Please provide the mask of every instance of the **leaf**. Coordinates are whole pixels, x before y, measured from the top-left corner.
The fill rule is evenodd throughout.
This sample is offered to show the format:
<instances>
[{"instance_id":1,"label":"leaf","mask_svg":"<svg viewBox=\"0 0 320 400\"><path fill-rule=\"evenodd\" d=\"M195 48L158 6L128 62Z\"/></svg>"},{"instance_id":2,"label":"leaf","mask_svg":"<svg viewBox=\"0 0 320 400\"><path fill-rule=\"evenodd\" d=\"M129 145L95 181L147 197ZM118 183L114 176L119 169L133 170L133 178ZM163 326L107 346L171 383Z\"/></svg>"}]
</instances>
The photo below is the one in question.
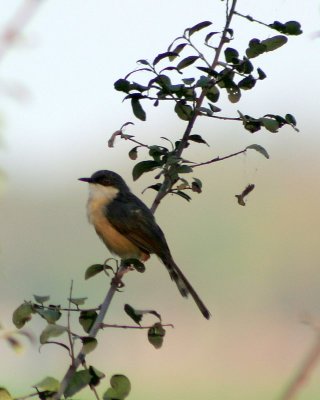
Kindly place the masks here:
<instances>
[{"instance_id":1,"label":"leaf","mask_svg":"<svg viewBox=\"0 0 320 400\"><path fill-rule=\"evenodd\" d=\"M258 152L268 159L269 159L269 155L265 148L260 145L256 144L253 144L248 146L247 145L246 149L252 149Z\"/></svg>"},{"instance_id":2,"label":"leaf","mask_svg":"<svg viewBox=\"0 0 320 400\"><path fill-rule=\"evenodd\" d=\"M187 29L189 36L193 35L194 33L199 31L213 24L209 21L204 21L197 24L192 27Z\"/></svg>"},{"instance_id":3,"label":"leaf","mask_svg":"<svg viewBox=\"0 0 320 400\"><path fill-rule=\"evenodd\" d=\"M210 101L214 103L217 102L220 96L220 94L219 90L217 86L212 86L206 90L205 95Z\"/></svg>"},{"instance_id":4,"label":"leaf","mask_svg":"<svg viewBox=\"0 0 320 400\"><path fill-rule=\"evenodd\" d=\"M251 39L249 43L249 47L246 50L246 54L249 59L252 58L254 58L266 52L266 47L265 45L261 43L259 39L253 38L255 39Z\"/></svg>"},{"instance_id":5,"label":"leaf","mask_svg":"<svg viewBox=\"0 0 320 400\"><path fill-rule=\"evenodd\" d=\"M148 339L151 344L157 349L161 348L163 343L164 337L166 332L164 328L162 327L161 323L155 323L148 331Z\"/></svg>"},{"instance_id":6,"label":"leaf","mask_svg":"<svg viewBox=\"0 0 320 400\"><path fill-rule=\"evenodd\" d=\"M83 389L84 388L90 383L91 377L89 370L82 370L74 373L69 382L67 387L64 392L64 396L67 398L67 397L71 397L76 393Z\"/></svg>"},{"instance_id":7,"label":"leaf","mask_svg":"<svg viewBox=\"0 0 320 400\"><path fill-rule=\"evenodd\" d=\"M130 82L128 80L124 79L118 79L114 84L114 86L115 90L120 91L125 93L129 93L130 89Z\"/></svg>"},{"instance_id":8,"label":"leaf","mask_svg":"<svg viewBox=\"0 0 320 400\"><path fill-rule=\"evenodd\" d=\"M122 400L119 396L115 389L109 388L103 395L103 400Z\"/></svg>"},{"instance_id":9,"label":"leaf","mask_svg":"<svg viewBox=\"0 0 320 400\"><path fill-rule=\"evenodd\" d=\"M111 377L110 382L111 386L117 393L120 397L122 399L123 399L128 396L131 390L131 384L129 379L124 375L120 374L116 374Z\"/></svg>"},{"instance_id":10,"label":"leaf","mask_svg":"<svg viewBox=\"0 0 320 400\"><path fill-rule=\"evenodd\" d=\"M193 172L193 170L191 166L187 165L179 165L177 168L176 172L179 174L184 173L189 173Z\"/></svg>"},{"instance_id":11,"label":"leaf","mask_svg":"<svg viewBox=\"0 0 320 400\"><path fill-rule=\"evenodd\" d=\"M34 309L37 313L38 314L50 324L53 324L60 319L62 315L58 308L56 307L52 308L46 309L39 308Z\"/></svg>"},{"instance_id":12,"label":"leaf","mask_svg":"<svg viewBox=\"0 0 320 400\"><path fill-rule=\"evenodd\" d=\"M61 335L67 331L67 328L64 326L59 325L55 324L48 324L44 329L40 335L40 342L41 344L45 344L49 339L53 337L57 337Z\"/></svg>"},{"instance_id":13,"label":"leaf","mask_svg":"<svg viewBox=\"0 0 320 400\"><path fill-rule=\"evenodd\" d=\"M13 398L10 394L5 388L1 387L0 388L0 400L13 400Z\"/></svg>"},{"instance_id":14,"label":"leaf","mask_svg":"<svg viewBox=\"0 0 320 400\"><path fill-rule=\"evenodd\" d=\"M85 355L86 355L96 349L98 343L96 338L88 336L86 337L82 337L81 339L83 346L82 350Z\"/></svg>"},{"instance_id":15,"label":"leaf","mask_svg":"<svg viewBox=\"0 0 320 400\"><path fill-rule=\"evenodd\" d=\"M130 159L132 160L136 160L138 155L137 149L142 146L136 146L130 150L128 154Z\"/></svg>"},{"instance_id":16,"label":"leaf","mask_svg":"<svg viewBox=\"0 0 320 400\"><path fill-rule=\"evenodd\" d=\"M73 304L77 306L85 304L85 301L89 298L87 297L83 297L81 298L69 298L68 300Z\"/></svg>"},{"instance_id":17,"label":"leaf","mask_svg":"<svg viewBox=\"0 0 320 400\"><path fill-rule=\"evenodd\" d=\"M142 161L136 164L133 169L132 174L134 182L135 181L143 174L151 171L162 165L162 164L156 161L150 160L145 160L147 161Z\"/></svg>"},{"instance_id":18,"label":"leaf","mask_svg":"<svg viewBox=\"0 0 320 400\"><path fill-rule=\"evenodd\" d=\"M125 304L124 306L124 310L129 317L137 324L140 325L140 321L142 320L143 315L139 310L135 310L133 307L128 304Z\"/></svg>"},{"instance_id":19,"label":"leaf","mask_svg":"<svg viewBox=\"0 0 320 400\"><path fill-rule=\"evenodd\" d=\"M187 43L180 43L182 44L178 44L172 51L172 54L174 55L169 56L169 60L172 61L176 58L185 47L186 45L187 47Z\"/></svg>"},{"instance_id":20,"label":"leaf","mask_svg":"<svg viewBox=\"0 0 320 400\"><path fill-rule=\"evenodd\" d=\"M233 63L238 62L239 53L238 52L236 49L229 47L227 48L226 48L224 52L225 58L227 63Z\"/></svg>"},{"instance_id":21,"label":"leaf","mask_svg":"<svg viewBox=\"0 0 320 400\"><path fill-rule=\"evenodd\" d=\"M50 296L43 296L33 295L36 302L42 304L45 302L47 302L50 298Z\"/></svg>"},{"instance_id":22,"label":"leaf","mask_svg":"<svg viewBox=\"0 0 320 400\"><path fill-rule=\"evenodd\" d=\"M208 43L212 36L213 36L219 33L220 32L210 32L206 35L205 40L205 44L209 44Z\"/></svg>"},{"instance_id":23,"label":"leaf","mask_svg":"<svg viewBox=\"0 0 320 400\"><path fill-rule=\"evenodd\" d=\"M95 264L90 266L86 269L85 276L85 280L87 280L96 275L104 270L104 266L100 264Z\"/></svg>"},{"instance_id":24,"label":"leaf","mask_svg":"<svg viewBox=\"0 0 320 400\"><path fill-rule=\"evenodd\" d=\"M278 132L279 127L279 123L278 121L274 119L268 118L262 117L264 118L260 118L260 120L263 126L269 131L273 133L274 133Z\"/></svg>"},{"instance_id":25,"label":"leaf","mask_svg":"<svg viewBox=\"0 0 320 400\"><path fill-rule=\"evenodd\" d=\"M257 68L257 72L260 80L262 80L266 78L267 76L263 70L259 68Z\"/></svg>"},{"instance_id":26,"label":"leaf","mask_svg":"<svg viewBox=\"0 0 320 400\"><path fill-rule=\"evenodd\" d=\"M179 190L177 191L172 192L172 193L177 195L188 201L188 202L192 200L192 198L184 192Z\"/></svg>"},{"instance_id":27,"label":"leaf","mask_svg":"<svg viewBox=\"0 0 320 400\"><path fill-rule=\"evenodd\" d=\"M90 385L93 386L97 386L100 382L105 376L106 375L102 372L98 370L94 367L93 366L89 366L89 371L91 375Z\"/></svg>"},{"instance_id":28,"label":"leaf","mask_svg":"<svg viewBox=\"0 0 320 400\"><path fill-rule=\"evenodd\" d=\"M191 187L193 192L200 193L202 192L202 184L201 180L197 178L193 178L192 186Z\"/></svg>"},{"instance_id":29,"label":"leaf","mask_svg":"<svg viewBox=\"0 0 320 400\"><path fill-rule=\"evenodd\" d=\"M248 75L248 76L238 82L238 84L239 88L244 90L248 90L252 89L255 85L256 84L256 80L252 75Z\"/></svg>"},{"instance_id":30,"label":"leaf","mask_svg":"<svg viewBox=\"0 0 320 400\"><path fill-rule=\"evenodd\" d=\"M33 387L37 388L40 392L41 391L58 392L60 388L60 384L58 380L50 376L45 378L44 379L35 385ZM0 398L1 400L1 396Z\"/></svg>"},{"instance_id":31,"label":"leaf","mask_svg":"<svg viewBox=\"0 0 320 400\"><path fill-rule=\"evenodd\" d=\"M133 266L137 271L141 273L145 272L145 268L146 270L144 263L137 259L134 258L124 259L123 262L124 266L129 267L129 266Z\"/></svg>"},{"instance_id":32,"label":"leaf","mask_svg":"<svg viewBox=\"0 0 320 400\"><path fill-rule=\"evenodd\" d=\"M158 63L165 58L176 57L178 56L178 53L172 51L168 51L168 52L161 53L156 56L153 62L153 66L154 66Z\"/></svg>"},{"instance_id":33,"label":"leaf","mask_svg":"<svg viewBox=\"0 0 320 400\"><path fill-rule=\"evenodd\" d=\"M210 103L208 103L209 106L212 112L220 112L221 110L222 109Z\"/></svg>"},{"instance_id":34,"label":"leaf","mask_svg":"<svg viewBox=\"0 0 320 400\"><path fill-rule=\"evenodd\" d=\"M288 35L299 35L303 33L302 29L301 31L301 26L299 22L295 21L289 21L284 24L285 28L285 33Z\"/></svg>"},{"instance_id":35,"label":"leaf","mask_svg":"<svg viewBox=\"0 0 320 400\"><path fill-rule=\"evenodd\" d=\"M131 104L134 115L139 119L143 121L147 120L146 119L146 114L142 107L138 98L135 97L131 99Z\"/></svg>"},{"instance_id":36,"label":"leaf","mask_svg":"<svg viewBox=\"0 0 320 400\"><path fill-rule=\"evenodd\" d=\"M184 102L179 102L177 103L176 104L174 110L180 119L184 120L185 121L189 121L191 118L193 114L193 108L189 105L182 103Z\"/></svg>"},{"instance_id":37,"label":"leaf","mask_svg":"<svg viewBox=\"0 0 320 400\"><path fill-rule=\"evenodd\" d=\"M245 198L248 194L252 192L255 187L255 185L253 184L249 184L243 191L241 194L235 196L237 199L239 205L244 206L246 205Z\"/></svg>"},{"instance_id":38,"label":"leaf","mask_svg":"<svg viewBox=\"0 0 320 400\"><path fill-rule=\"evenodd\" d=\"M79 322L84 330L85 332L89 333L92 327L95 322L98 315L96 311L87 310L85 311L81 311L80 313Z\"/></svg>"},{"instance_id":39,"label":"leaf","mask_svg":"<svg viewBox=\"0 0 320 400\"><path fill-rule=\"evenodd\" d=\"M266 47L266 50L267 52L275 50L287 43L288 40L286 36L280 35L276 35L276 36L266 39L260 42Z\"/></svg>"},{"instance_id":40,"label":"leaf","mask_svg":"<svg viewBox=\"0 0 320 400\"><path fill-rule=\"evenodd\" d=\"M31 318L32 314L34 313L34 309L30 303L24 303L18 307L14 312L12 318L13 323L18 329L22 328L25 324L27 322L32 319Z\"/></svg>"},{"instance_id":41,"label":"leaf","mask_svg":"<svg viewBox=\"0 0 320 400\"><path fill-rule=\"evenodd\" d=\"M202 143L207 145L208 147L209 145L200 135L194 134L193 135L189 135L188 140L198 143Z\"/></svg>"},{"instance_id":42,"label":"leaf","mask_svg":"<svg viewBox=\"0 0 320 400\"><path fill-rule=\"evenodd\" d=\"M189 56L185 58L178 63L177 68L179 70L183 69L193 64L195 61L199 59L199 56Z\"/></svg>"},{"instance_id":43,"label":"leaf","mask_svg":"<svg viewBox=\"0 0 320 400\"><path fill-rule=\"evenodd\" d=\"M285 117L286 122L293 125L294 126L296 126L297 122L296 124L296 120L295 117L291 114L286 114Z\"/></svg>"}]
</instances>

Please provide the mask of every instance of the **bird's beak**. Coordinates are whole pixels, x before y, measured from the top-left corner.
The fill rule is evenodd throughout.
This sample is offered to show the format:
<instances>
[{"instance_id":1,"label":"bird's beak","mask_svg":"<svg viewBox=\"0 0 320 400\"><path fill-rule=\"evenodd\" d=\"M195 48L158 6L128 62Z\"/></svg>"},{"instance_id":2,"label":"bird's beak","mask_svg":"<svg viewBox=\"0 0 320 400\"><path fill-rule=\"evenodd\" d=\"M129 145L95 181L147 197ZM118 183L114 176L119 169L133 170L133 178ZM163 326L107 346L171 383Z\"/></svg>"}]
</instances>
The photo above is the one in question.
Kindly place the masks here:
<instances>
[{"instance_id":1,"label":"bird's beak","mask_svg":"<svg viewBox=\"0 0 320 400\"><path fill-rule=\"evenodd\" d=\"M92 183L92 178L79 178L78 180L83 182Z\"/></svg>"}]
</instances>

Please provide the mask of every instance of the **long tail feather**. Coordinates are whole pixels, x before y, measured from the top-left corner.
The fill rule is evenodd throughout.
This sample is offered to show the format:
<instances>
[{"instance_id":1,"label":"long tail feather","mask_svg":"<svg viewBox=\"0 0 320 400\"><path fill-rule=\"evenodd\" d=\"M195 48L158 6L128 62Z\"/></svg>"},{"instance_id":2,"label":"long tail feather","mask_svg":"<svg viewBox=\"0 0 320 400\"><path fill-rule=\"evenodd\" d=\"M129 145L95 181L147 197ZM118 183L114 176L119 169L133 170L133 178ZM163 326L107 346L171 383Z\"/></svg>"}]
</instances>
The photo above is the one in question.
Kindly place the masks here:
<instances>
[{"instance_id":1,"label":"long tail feather","mask_svg":"<svg viewBox=\"0 0 320 400\"><path fill-rule=\"evenodd\" d=\"M171 278L176 284L182 296L186 297L190 294L194 300L202 314L206 319L209 319L211 315L209 311L192 286L172 258L170 254L166 256L161 258L169 273Z\"/></svg>"}]
</instances>

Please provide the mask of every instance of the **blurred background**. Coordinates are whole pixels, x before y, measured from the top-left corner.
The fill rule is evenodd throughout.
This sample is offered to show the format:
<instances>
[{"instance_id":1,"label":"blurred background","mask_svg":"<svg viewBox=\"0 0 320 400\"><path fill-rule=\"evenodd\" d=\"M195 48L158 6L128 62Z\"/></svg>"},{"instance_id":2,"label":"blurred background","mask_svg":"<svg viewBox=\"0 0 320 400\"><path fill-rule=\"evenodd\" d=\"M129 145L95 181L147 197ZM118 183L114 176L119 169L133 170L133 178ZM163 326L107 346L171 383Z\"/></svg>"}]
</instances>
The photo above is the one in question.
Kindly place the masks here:
<instances>
[{"instance_id":1,"label":"blurred background","mask_svg":"<svg viewBox=\"0 0 320 400\"><path fill-rule=\"evenodd\" d=\"M320 3L316 0L273 0L266 2L240 0L236 10L265 22L297 20L302 24L303 35L289 38L289 43L277 51L260 56L254 63L266 72L267 79L260 81L252 91L244 92L240 103L232 105L222 98L223 115L237 116L237 110L259 117L267 113L281 114L291 113L296 117L300 133L286 127L273 134L264 130L251 135L238 123L201 119L192 133L202 135L211 147L195 144L185 157L201 162L240 150L253 143L263 145L271 155L268 161L256 152L197 169L193 175L201 179L204 185L202 195L194 193L192 203L169 196L157 211L157 219L164 231L176 260L206 303L213 316L210 321L204 320L191 300L182 299L161 263L154 257L148 262L146 274L129 273L124 292L116 295L107 318L108 323L132 324L122 310L125 302L139 309L156 309L166 322L175 324L175 329L168 328L163 349L155 350L147 341L145 332L105 330L99 335L100 349L87 359L109 377L116 372L126 374L132 382L131 399L270 399L278 399L316 339L314 327L302 322L306 319L315 325L320 319L319 229L320 175L318 122L319 96L320 39L315 36L320 29ZM0 76L1 104L1 164L2 174L0 249L0 322L7 329L12 329L11 316L15 308L34 294L51 296L51 303L66 305L71 280L74 279L74 297L89 296L87 307L99 305L109 284L99 277L84 282L84 270L92 264L101 262L110 255L86 221L87 187L76 179L100 169L111 169L121 174L135 193L150 206L155 192L142 190L154 181L154 173L145 174L138 182L132 182L131 171L134 164L127 155L133 144L117 141L114 148L107 148L107 140L126 120L136 123L125 131L141 142L163 144L159 136L180 139L185 124L175 116L170 107L146 105L147 122L137 121L132 114L130 103L122 101L122 94L113 90L113 83L136 67L136 60L143 58L151 60L187 28L203 20L213 20L213 30L220 30L224 25L225 3L217 0L134 1L94 0L36 1L32 18L10 49L2 49ZM16 397L32 392L31 387L46 376L63 377L68 361L64 350L53 346L32 346L26 340L24 353L18 355L1 340L0 345L0 386L6 386ZM244 50L251 37L264 39L278 33L236 17L232 24L236 39L231 46ZM320 398L319 372L318 366L299 394L299 400ZM13 0L1 3L0 23L3 31L23 0ZM257 185L245 207L238 206L235 197L249 182ZM27 328L37 336L46 322L35 317ZM98 388L102 394L109 386L106 379ZM148 156L141 150L138 161ZM77 398L88 398L82 392ZM153 323L151 316L145 323Z\"/></svg>"}]
</instances>

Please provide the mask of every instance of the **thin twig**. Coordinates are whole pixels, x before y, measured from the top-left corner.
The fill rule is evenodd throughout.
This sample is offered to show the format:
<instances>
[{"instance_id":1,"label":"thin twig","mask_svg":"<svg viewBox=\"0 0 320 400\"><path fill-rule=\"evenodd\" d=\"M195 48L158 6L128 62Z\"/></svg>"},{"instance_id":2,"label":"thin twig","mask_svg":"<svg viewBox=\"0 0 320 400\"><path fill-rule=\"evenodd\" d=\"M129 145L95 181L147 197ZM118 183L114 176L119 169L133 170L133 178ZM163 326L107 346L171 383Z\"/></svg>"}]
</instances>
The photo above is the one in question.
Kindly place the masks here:
<instances>
[{"instance_id":1,"label":"thin twig","mask_svg":"<svg viewBox=\"0 0 320 400\"><path fill-rule=\"evenodd\" d=\"M26 395L22 397L15 398L14 400L26 400L33 397L38 396L39 396L39 392L34 392L36 393L31 393L33 394Z\"/></svg>"},{"instance_id":2,"label":"thin twig","mask_svg":"<svg viewBox=\"0 0 320 400\"><path fill-rule=\"evenodd\" d=\"M296 374L292 380L287 387L283 394L280 398L280 400L292 400L302 388L304 386L320 360L320 331L317 336L316 340L312 348L305 358Z\"/></svg>"},{"instance_id":3,"label":"thin twig","mask_svg":"<svg viewBox=\"0 0 320 400\"><path fill-rule=\"evenodd\" d=\"M229 158L234 157L238 155L246 153L247 149L245 149L240 151L239 151L235 153L225 156L221 157L215 157L215 158L208 161L192 165L192 168L201 166L210 164L212 163L221 161Z\"/></svg>"},{"instance_id":4,"label":"thin twig","mask_svg":"<svg viewBox=\"0 0 320 400\"><path fill-rule=\"evenodd\" d=\"M71 313L70 312L72 295L73 287L73 280L71 280L69 298L69 309L67 313L67 330L69 343L70 349L70 354L72 362L73 365L74 361L74 357L75 359L74 350L74 346L72 337L71 333L70 322Z\"/></svg>"},{"instance_id":5,"label":"thin twig","mask_svg":"<svg viewBox=\"0 0 320 400\"><path fill-rule=\"evenodd\" d=\"M100 326L102 327L100 328L113 328L130 329L149 329L153 327L153 325L151 326L130 326L126 325L110 324L106 324L102 323ZM166 327L170 327L174 328L174 325L172 324L161 324L161 326Z\"/></svg>"}]
</instances>

